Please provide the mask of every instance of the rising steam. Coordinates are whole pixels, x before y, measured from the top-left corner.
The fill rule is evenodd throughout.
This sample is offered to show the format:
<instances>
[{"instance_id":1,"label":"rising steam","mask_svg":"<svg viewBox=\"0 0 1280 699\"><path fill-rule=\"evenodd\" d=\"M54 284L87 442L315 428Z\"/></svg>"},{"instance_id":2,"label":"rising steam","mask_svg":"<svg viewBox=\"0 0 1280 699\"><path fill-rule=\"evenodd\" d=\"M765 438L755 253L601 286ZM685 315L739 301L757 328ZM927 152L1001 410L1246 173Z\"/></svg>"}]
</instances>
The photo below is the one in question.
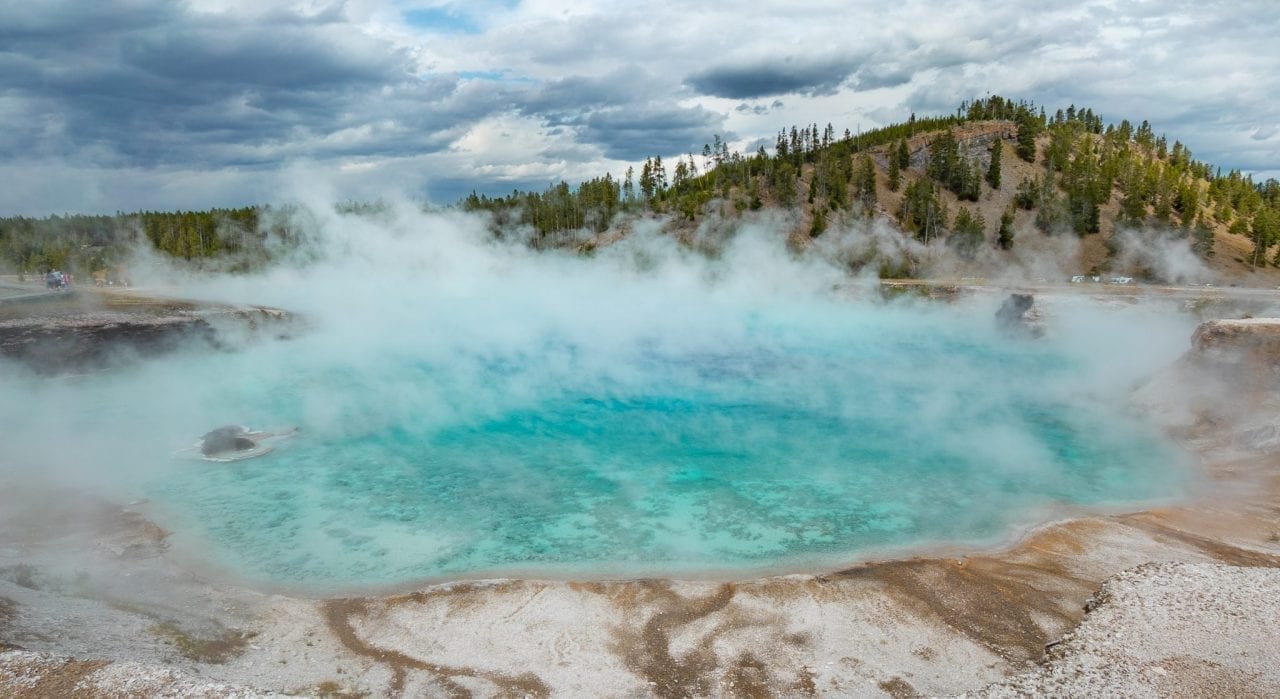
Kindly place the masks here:
<instances>
[{"instance_id":1,"label":"rising steam","mask_svg":"<svg viewBox=\"0 0 1280 699\"><path fill-rule=\"evenodd\" d=\"M1058 494L1075 482L1043 435L1096 430L1100 442L1121 444L1119 425L1141 425L1123 406L1133 384L1183 353L1194 321L1158 303L1105 306L1082 299L1044 299L1051 331L1043 342L1003 338L992 320L1001 295L980 295L950 304L883 299L872 277L852 284L849 260L879 256L926 256L930 251L875 222L849 222L797 253L777 220L763 218L731 230L706 223L692 246L662 232L656 223L633 222L627 236L585 255L573 250L534 251L511 236L495 236L486 219L457 212L425 212L410 202L391 202L373 214L341 214L321 202L309 202L294 223L306 236L280 263L254 275L187 274L157 258L137 262L135 276L153 289L213 300L271 305L302 315L308 330L292 341L250 344L232 353L182 352L107 374L49 380L1 366L0 423L9 428L0 468L3 479L73 484L121 498L158 497L155 484L201 476L172 454L218 424L302 427L290 477L250 487L251 512L237 514L236 522L273 508L258 488L286 488L336 459L360 459L352 444L389 440L406 448L433 439L435 455L451 453L440 434L461 440L495 426L527 436L480 440L461 457L500 443L475 485L502 494L512 508L558 497L518 451L540 439L539 414L579 421L589 433L602 404L635 411L646 436L633 444L642 451L657 443L685 444L690 455L708 448L698 434L723 447L772 456L837 489L850 487L840 450L918 443L913 469L954 458L982 466L966 486L977 488L994 474ZM622 493L608 517L630 522L629 504L698 482L707 467L681 466L679 451L643 464L655 482L632 484L623 466L596 474ZM366 525L426 558L452 556L481 570L500 564L474 553L476 532L463 528L431 535L374 517ZM421 463L389 457L370 471L400 484L386 492L405 494ZM707 543L691 533L670 530L658 546L676 557ZM931 506L987 532L991 513ZM874 516L898 528L927 514L908 510ZM372 557L346 532L331 546ZM313 560L290 569L321 577L326 566ZM1124 498L1123 467L1103 464ZM211 474L228 488L245 469ZM588 452L611 434L606 426L599 440L575 437ZM1028 274L1047 274L1029 257ZM598 461L625 457L592 451ZM761 542L782 535L760 529ZM873 515L844 513L847 522ZM905 544L894 534L880 544Z\"/></svg>"}]
</instances>

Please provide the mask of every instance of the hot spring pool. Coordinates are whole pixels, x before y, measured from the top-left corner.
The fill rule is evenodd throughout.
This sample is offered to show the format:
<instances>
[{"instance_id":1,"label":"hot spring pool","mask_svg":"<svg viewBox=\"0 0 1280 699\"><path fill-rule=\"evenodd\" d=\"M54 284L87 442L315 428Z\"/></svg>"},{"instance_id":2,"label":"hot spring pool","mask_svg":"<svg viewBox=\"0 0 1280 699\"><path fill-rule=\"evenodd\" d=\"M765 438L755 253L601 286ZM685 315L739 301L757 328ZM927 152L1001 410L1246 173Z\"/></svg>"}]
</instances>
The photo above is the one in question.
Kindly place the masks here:
<instances>
[{"instance_id":1,"label":"hot spring pool","mask_svg":"<svg viewBox=\"0 0 1280 699\"><path fill-rule=\"evenodd\" d=\"M942 544L990 542L1052 508L1126 505L1178 497L1189 478L1186 457L1123 407L1126 388L1097 371L1105 359L1062 343L1009 340L995 332L988 307L972 312L835 303L808 308L754 309L718 317L711 333L616 333L588 324L582 332L536 331L499 341L442 331L442 325L344 345L325 335L224 355L149 369L152 387L179 384L198 400L174 410L201 419L303 427L300 435L264 458L225 465L177 461L149 472L141 486L180 548L255 581L317 591L398 585L428 579L495 575L588 576L723 575L833 565ZM133 407L131 420L165 409Z\"/></svg>"}]
</instances>

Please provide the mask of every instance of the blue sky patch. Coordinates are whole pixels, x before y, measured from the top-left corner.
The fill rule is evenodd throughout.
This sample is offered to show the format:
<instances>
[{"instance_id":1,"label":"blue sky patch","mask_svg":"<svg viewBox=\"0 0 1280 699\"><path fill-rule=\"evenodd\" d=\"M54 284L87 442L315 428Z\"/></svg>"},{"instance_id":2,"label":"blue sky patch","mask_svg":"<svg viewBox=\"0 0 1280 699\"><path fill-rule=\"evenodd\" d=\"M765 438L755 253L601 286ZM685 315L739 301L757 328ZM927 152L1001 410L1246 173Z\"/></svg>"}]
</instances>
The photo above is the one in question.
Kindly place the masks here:
<instances>
[{"instance_id":1,"label":"blue sky patch","mask_svg":"<svg viewBox=\"0 0 1280 699\"><path fill-rule=\"evenodd\" d=\"M402 13L404 20L411 26L443 33L464 34L480 34L480 28L474 18L443 8L424 8L411 10Z\"/></svg>"}]
</instances>

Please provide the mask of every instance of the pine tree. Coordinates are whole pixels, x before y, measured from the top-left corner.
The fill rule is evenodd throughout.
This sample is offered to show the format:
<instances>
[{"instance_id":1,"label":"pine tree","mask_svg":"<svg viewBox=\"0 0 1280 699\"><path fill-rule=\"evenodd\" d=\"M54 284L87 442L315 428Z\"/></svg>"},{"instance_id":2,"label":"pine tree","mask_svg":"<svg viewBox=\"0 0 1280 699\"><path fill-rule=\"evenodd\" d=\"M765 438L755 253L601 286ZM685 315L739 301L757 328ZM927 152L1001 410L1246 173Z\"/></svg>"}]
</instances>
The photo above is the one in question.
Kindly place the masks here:
<instances>
[{"instance_id":1,"label":"pine tree","mask_svg":"<svg viewBox=\"0 0 1280 699\"><path fill-rule=\"evenodd\" d=\"M1002 139L998 137L993 144L991 151L991 161L986 173L986 181L992 189L1000 190L1001 182L1001 159L1003 147Z\"/></svg>"},{"instance_id":2,"label":"pine tree","mask_svg":"<svg viewBox=\"0 0 1280 699\"><path fill-rule=\"evenodd\" d=\"M958 144L952 131L948 129L932 140L929 144L929 158L926 169L927 174L940 183L954 191L960 187L954 186L960 158Z\"/></svg>"},{"instance_id":3,"label":"pine tree","mask_svg":"<svg viewBox=\"0 0 1280 699\"><path fill-rule=\"evenodd\" d=\"M1251 225L1254 250L1251 260L1254 265L1263 266L1267 263L1266 250L1280 239L1280 213L1264 205L1255 214Z\"/></svg>"},{"instance_id":4,"label":"pine tree","mask_svg":"<svg viewBox=\"0 0 1280 699\"><path fill-rule=\"evenodd\" d=\"M1049 235L1054 235L1072 228L1072 219L1069 204L1063 196L1053 194L1051 188L1046 185L1042 190L1043 201L1039 205L1035 220L1036 226L1043 232Z\"/></svg>"},{"instance_id":5,"label":"pine tree","mask_svg":"<svg viewBox=\"0 0 1280 699\"><path fill-rule=\"evenodd\" d=\"M1004 250L1012 249L1014 233L1013 229L1014 213L1014 209L1012 205L1002 213L999 227L997 233L997 243L1000 248Z\"/></svg>"},{"instance_id":6,"label":"pine tree","mask_svg":"<svg viewBox=\"0 0 1280 699\"><path fill-rule=\"evenodd\" d=\"M1119 218L1124 222L1133 225L1141 224L1146 218L1147 212L1145 199L1142 195L1141 191L1135 188L1126 190L1120 204Z\"/></svg>"},{"instance_id":7,"label":"pine tree","mask_svg":"<svg viewBox=\"0 0 1280 699\"><path fill-rule=\"evenodd\" d=\"M652 158L647 158L642 167L639 182L640 189L646 204L651 201L655 194L656 188L655 177L653 173Z\"/></svg>"},{"instance_id":8,"label":"pine tree","mask_svg":"<svg viewBox=\"0 0 1280 699\"><path fill-rule=\"evenodd\" d=\"M1192 230L1192 248L1195 253L1202 258L1208 259L1214 257L1214 243L1215 241L1213 229L1207 224L1202 216L1198 216Z\"/></svg>"},{"instance_id":9,"label":"pine tree","mask_svg":"<svg viewBox=\"0 0 1280 699\"><path fill-rule=\"evenodd\" d=\"M905 137L898 142L896 154L896 158L899 169L904 170L908 169L910 165L910 152Z\"/></svg>"},{"instance_id":10,"label":"pine tree","mask_svg":"<svg viewBox=\"0 0 1280 699\"><path fill-rule=\"evenodd\" d=\"M964 259L971 260L975 257L985 238L985 222L980 213L976 214L971 213L967 207L960 207L955 219L951 235L948 239L948 244L954 247L959 255Z\"/></svg>"},{"instance_id":11,"label":"pine tree","mask_svg":"<svg viewBox=\"0 0 1280 699\"><path fill-rule=\"evenodd\" d=\"M941 229L945 227L947 212L944 202L939 199L932 180L928 178L921 178L910 182L906 185L899 213L899 221L904 230L928 243L937 238Z\"/></svg>"},{"instance_id":12,"label":"pine tree","mask_svg":"<svg viewBox=\"0 0 1280 699\"><path fill-rule=\"evenodd\" d=\"M962 190L958 195L962 198L971 201L978 201L981 194L981 184L983 180L983 175L980 164L981 163L974 161L971 168L965 168L966 173L963 182Z\"/></svg>"},{"instance_id":13,"label":"pine tree","mask_svg":"<svg viewBox=\"0 0 1280 699\"><path fill-rule=\"evenodd\" d=\"M888 177L887 185L889 190L895 192L899 189L901 177L901 168L896 153L891 152L888 159L889 161L887 178Z\"/></svg>"},{"instance_id":14,"label":"pine tree","mask_svg":"<svg viewBox=\"0 0 1280 699\"><path fill-rule=\"evenodd\" d=\"M1183 185L1179 188L1177 198L1174 205L1175 210L1180 211L1181 221L1184 228L1190 228L1197 218L1199 207L1199 188L1193 183ZM1175 143L1176 147L1181 145Z\"/></svg>"},{"instance_id":15,"label":"pine tree","mask_svg":"<svg viewBox=\"0 0 1280 699\"><path fill-rule=\"evenodd\" d=\"M1030 115L1025 113L1020 116L1017 126L1017 142L1016 153L1023 160L1030 163L1034 163L1036 158L1036 137L1039 131L1039 123Z\"/></svg>"},{"instance_id":16,"label":"pine tree","mask_svg":"<svg viewBox=\"0 0 1280 699\"><path fill-rule=\"evenodd\" d=\"M1040 187L1038 179L1024 178L1017 188L1013 202L1020 208L1028 211L1034 209L1038 204L1040 197Z\"/></svg>"},{"instance_id":17,"label":"pine tree","mask_svg":"<svg viewBox=\"0 0 1280 699\"><path fill-rule=\"evenodd\" d=\"M789 160L781 160L774 169L771 183L776 199L782 207L790 207L795 204L797 171Z\"/></svg>"},{"instance_id":18,"label":"pine tree","mask_svg":"<svg viewBox=\"0 0 1280 699\"><path fill-rule=\"evenodd\" d=\"M815 209L810 229L810 237L816 237L822 234L825 230L827 226L827 221L825 211L821 209Z\"/></svg>"},{"instance_id":19,"label":"pine tree","mask_svg":"<svg viewBox=\"0 0 1280 699\"><path fill-rule=\"evenodd\" d=\"M1100 233L1100 222L1101 210L1097 203L1090 199L1086 202L1084 229L1085 233Z\"/></svg>"}]
</instances>

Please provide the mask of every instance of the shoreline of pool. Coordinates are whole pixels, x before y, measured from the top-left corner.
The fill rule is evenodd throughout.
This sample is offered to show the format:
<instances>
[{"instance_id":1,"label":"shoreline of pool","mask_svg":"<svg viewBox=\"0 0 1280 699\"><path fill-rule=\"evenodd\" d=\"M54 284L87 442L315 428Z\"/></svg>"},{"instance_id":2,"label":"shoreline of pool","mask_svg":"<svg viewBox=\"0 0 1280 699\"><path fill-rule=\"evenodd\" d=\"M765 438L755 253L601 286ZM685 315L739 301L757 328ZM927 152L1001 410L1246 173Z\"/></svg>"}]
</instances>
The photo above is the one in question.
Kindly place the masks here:
<instances>
[{"instance_id":1,"label":"shoreline of pool","mask_svg":"<svg viewBox=\"0 0 1280 699\"><path fill-rule=\"evenodd\" d=\"M1111 514L1070 517L1033 528L1008 546L856 563L834 570L727 581L675 579L576 581L493 579L420 586L397 594L312 598L263 592L200 575L169 555L164 532L140 514L102 501L92 508L31 498L23 506L61 523L66 530L5 526L0 546L0 639L13 648L0 654L0 690L38 694L42 688L81 687L84 691L205 692L213 695L346 692L379 695L734 696L751 693L869 695L1141 692L1165 694L1213 676L1217 686L1264 693L1280 685L1280 648L1256 642L1280 608L1280 452L1275 448L1280 402L1255 372L1271 366L1246 363L1230 407L1214 404L1188 411L1170 401L1199 399L1185 387L1206 380L1202 364L1185 360L1155 378L1134 397L1200 456L1206 480L1216 486L1185 503ZM1218 332L1229 342L1254 322Z\"/></svg>"}]
</instances>

